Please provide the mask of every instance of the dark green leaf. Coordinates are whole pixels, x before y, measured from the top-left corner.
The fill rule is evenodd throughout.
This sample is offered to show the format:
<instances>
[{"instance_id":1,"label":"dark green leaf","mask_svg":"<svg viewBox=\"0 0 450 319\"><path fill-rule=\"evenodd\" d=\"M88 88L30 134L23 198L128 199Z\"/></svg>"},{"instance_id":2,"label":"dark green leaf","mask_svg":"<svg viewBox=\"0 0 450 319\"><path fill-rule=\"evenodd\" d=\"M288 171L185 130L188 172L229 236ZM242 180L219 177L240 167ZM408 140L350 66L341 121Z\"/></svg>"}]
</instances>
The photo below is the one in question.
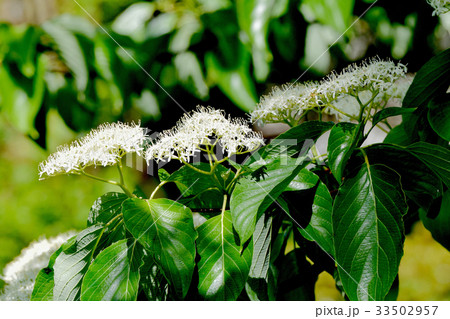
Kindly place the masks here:
<instances>
[{"instance_id":1,"label":"dark green leaf","mask_svg":"<svg viewBox=\"0 0 450 319\"><path fill-rule=\"evenodd\" d=\"M332 172L338 182L340 183L342 179L345 166L353 151L355 145L355 141L358 125L351 123L347 123L343 122L335 125L331 130L330 135L328 141L328 159L330 166Z\"/></svg>"},{"instance_id":2,"label":"dark green leaf","mask_svg":"<svg viewBox=\"0 0 450 319\"><path fill-rule=\"evenodd\" d=\"M426 106L435 94L440 91L445 93L449 87L450 83L450 49L447 49L429 60L417 73L403 100L403 107L417 107Z\"/></svg>"},{"instance_id":3,"label":"dark green leaf","mask_svg":"<svg viewBox=\"0 0 450 319\"><path fill-rule=\"evenodd\" d=\"M393 171L385 166L377 164L371 166L367 161L361 167L355 176L349 177L340 188L333 207L333 222L335 257L340 277L345 291L350 300L384 300L398 272L399 263L403 253L404 229L402 217L406 212L407 208L398 175Z\"/></svg>"},{"instance_id":4,"label":"dark green leaf","mask_svg":"<svg viewBox=\"0 0 450 319\"><path fill-rule=\"evenodd\" d=\"M434 239L438 242L448 250L450 251L450 191L449 189L444 192L440 209L438 215L434 219L427 217L426 212L422 210L419 211L421 219L424 225L431 233Z\"/></svg>"},{"instance_id":5,"label":"dark green leaf","mask_svg":"<svg viewBox=\"0 0 450 319\"><path fill-rule=\"evenodd\" d=\"M103 225L95 225L85 229L79 233L74 241L66 243L62 246L62 250L58 257L56 258L54 266L54 300L65 300L70 301L79 299L81 286L83 278L87 271L93 257L94 252L103 233Z\"/></svg>"},{"instance_id":6,"label":"dark green leaf","mask_svg":"<svg viewBox=\"0 0 450 319\"><path fill-rule=\"evenodd\" d=\"M431 126L436 133L445 140L450 141L450 94L445 94L442 99L438 100L439 99L434 99L429 102L428 107L429 107L428 114L428 119Z\"/></svg>"},{"instance_id":7,"label":"dark green leaf","mask_svg":"<svg viewBox=\"0 0 450 319\"><path fill-rule=\"evenodd\" d=\"M174 287L176 293L181 299L185 296L189 287L194 269L194 259L196 254L195 247L196 232L194 228L192 213L190 209L176 202L166 199L161 199L145 200L132 198L126 200L123 204L123 214L126 227L133 235L147 250L151 252L154 259L164 272L165 276Z\"/></svg>"},{"instance_id":8,"label":"dark green leaf","mask_svg":"<svg viewBox=\"0 0 450 319\"><path fill-rule=\"evenodd\" d=\"M142 254L135 239L125 239L117 242L108 247L100 253L89 268L85 276L81 289L81 301L88 301L111 300L116 301L133 301L137 299L140 275L139 270L142 263Z\"/></svg>"},{"instance_id":9,"label":"dark green leaf","mask_svg":"<svg viewBox=\"0 0 450 319\"><path fill-rule=\"evenodd\" d=\"M411 152L415 156L424 163L440 177L440 178L447 187L450 188L450 150L446 148L440 146L427 143L423 142L419 142L411 145L407 147L407 150Z\"/></svg>"},{"instance_id":10,"label":"dark green leaf","mask_svg":"<svg viewBox=\"0 0 450 319\"><path fill-rule=\"evenodd\" d=\"M334 256L332 213L332 208L333 202L330 193L325 185L320 181L316 190L312 210L312 214L311 219L307 227L298 229L305 239L316 241L319 247L332 256Z\"/></svg>"},{"instance_id":11,"label":"dark green leaf","mask_svg":"<svg viewBox=\"0 0 450 319\"><path fill-rule=\"evenodd\" d=\"M269 293L269 284L270 286L269 277L270 255L271 249L272 227L272 217L269 217L267 214L263 214L259 219L256 225L253 235L253 256L248 279L245 286L248 297L253 301L270 300Z\"/></svg>"},{"instance_id":12,"label":"dark green leaf","mask_svg":"<svg viewBox=\"0 0 450 319\"><path fill-rule=\"evenodd\" d=\"M264 212L278 197L306 164L298 163L298 159L294 159L282 154L277 158L273 158L264 166L260 172L256 172L251 175L241 178L233 191L230 201L231 212L233 219L233 225L240 237L242 243L245 243L253 234L257 220Z\"/></svg>"},{"instance_id":13,"label":"dark green leaf","mask_svg":"<svg viewBox=\"0 0 450 319\"><path fill-rule=\"evenodd\" d=\"M236 300L244 287L250 269L252 258L252 241L241 253L241 246L236 235L233 230L233 226L231 220L231 215L227 210L221 214L208 220L198 228L198 235L197 248L201 259L198 263L199 279L198 291L201 296L208 300Z\"/></svg>"},{"instance_id":14,"label":"dark green leaf","mask_svg":"<svg viewBox=\"0 0 450 319\"><path fill-rule=\"evenodd\" d=\"M379 111L373 116L372 123L373 126L377 125L379 122L393 116L397 116L400 115L413 113L416 109L417 108L407 108L393 107L389 107Z\"/></svg>"},{"instance_id":15,"label":"dark green leaf","mask_svg":"<svg viewBox=\"0 0 450 319\"><path fill-rule=\"evenodd\" d=\"M277 300L297 300L315 300L314 286L317 279L317 275L313 271L311 264L307 261L304 253L299 249L295 249L282 257L279 269Z\"/></svg>"},{"instance_id":16,"label":"dark green leaf","mask_svg":"<svg viewBox=\"0 0 450 319\"><path fill-rule=\"evenodd\" d=\"M325 132L329 130L334 126L334 122L308 121L290 129L276 138L268 145L258 151L262 158L266 158L270 156L278 156L282 153L286 153L291 156L301 152L301 155L305 155L312 143L304 143L305 141L310 140L314 141L320 137Z\"/></svg>"},{"instance_id":17,"label":"dark green leaf","mask_svg":"<svg viewBox=\"0 0 450 319\"><path fill-rule=\"evenodd\" d=\"M442 184L433 171L424 164L421 160L414 156L406 149L395 145L385 144L373 144L364 149L368 157L370 163L375 164L382 164L387 166L397 172L401 177L402 188L409 199L412 199L418 205L426 209L430 206L431 202L442 194Z\"/></svg>"}]
</instances>

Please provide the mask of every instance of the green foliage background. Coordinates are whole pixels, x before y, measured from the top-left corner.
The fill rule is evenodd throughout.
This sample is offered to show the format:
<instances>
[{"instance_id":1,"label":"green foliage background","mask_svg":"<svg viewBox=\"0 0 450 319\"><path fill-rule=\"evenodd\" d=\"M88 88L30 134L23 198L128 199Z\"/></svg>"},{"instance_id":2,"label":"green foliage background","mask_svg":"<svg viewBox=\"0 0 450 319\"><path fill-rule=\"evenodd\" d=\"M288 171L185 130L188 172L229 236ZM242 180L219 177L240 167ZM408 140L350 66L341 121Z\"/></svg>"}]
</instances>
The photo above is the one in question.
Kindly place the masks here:
<instances>
[{"instance_id":1,"label":"green foliage background","mask_svg":"<svg viewBox=\"0 0 450 319\"><path fill-rule=\"evenodd\" d=\"M394 1L381 0L350 28L352 24L374 1L368 0L322 1L312 0L255 1L199 0L138 2L126 0L79 2L130 54L124 52L72 0L58 1L58 9L61 15L38 26L0 24L0 208L0 270L31 241L43 235L52 236L70 229L82 229L90 206L99 195L115 189L106 185L72 177L61 177L38 182L37 167L57 145L68 142L104 121L128 121L141 119L144 125L156 132L171 127L183 112L176 101L189 111L199 104L222 108L234 115L245 116L244 112L252 109L260 96L273 85L293 81L306 71L302 80L315 79L335 68L339 69L351 62L376 55L400 60L414 73L431 57L448 46L448 16L440 19L431 15L432 10L424 0ZM402 287L399 299L450 299L448 253L439 244L430 241L429 233L417 224L412 233L413 241L407 244L400 272L401 283L416 282L415 286ZM130 184L138 184L145 189L152 189L152 180L129 168ZM318 298L339 298L324 279L319 284ZM427 248L427 264L412 252ZM265 9L257 20L251 13L257 3ZM135 62L139 63L164 89L160 88ZM433 265L441 264L439 279ZM332 50L320 56L330 44ZM419 283L417 271L425 281ZM440 288L429 291L427 285ZM415 279L401 280L404 275ZM108 169L100 172L108 177ZM344 37L333 43L344 32Z\"/></svg>"}]
</instances>

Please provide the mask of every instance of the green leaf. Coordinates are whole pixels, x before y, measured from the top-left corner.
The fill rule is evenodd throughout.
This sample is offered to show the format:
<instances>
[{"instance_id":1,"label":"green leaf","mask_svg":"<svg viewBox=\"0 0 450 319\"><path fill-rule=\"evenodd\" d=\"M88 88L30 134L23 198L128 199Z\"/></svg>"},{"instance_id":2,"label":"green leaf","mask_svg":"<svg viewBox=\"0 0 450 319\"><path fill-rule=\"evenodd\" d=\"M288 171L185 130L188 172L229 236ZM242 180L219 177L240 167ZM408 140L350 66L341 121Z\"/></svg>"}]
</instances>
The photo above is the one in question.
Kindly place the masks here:
<instances>
[{"instance_id":1,"label":"green leaf","mask_svg":"<svg viewBox=\"0 0 450 319\"><path fill-rule=\"evenodd\" d=\"M185 165L165 179L165 181L175 182L180 191L184 197L196 195L210 188L225 189L230 181L234 178L234 172L222 165L217 165L215 173L217 181L211 176L199 173L188 166ZM211 169L210 164L200 162L192 164L197 168L208 173Z\"/></svg>"},{"instance_id":2,"label":"green leaf","mask_svg":"<svg viewBox=\"0 0 450 319\"><path fill-rule=\"evenodd\" d=\"M115 243L108 247L100 253L89 268L83 281L81 289L81 301L111 300L118 301L136 301L138 292L140 275L139 270L142 264L142 254L135 239L125 239Z\"/></svg>"},{"instance_id":3,"label":"green leaf","mask_svg":"<svg viewBox=\"0 0 450 319\"><path fill-rule=\"evenodd\" d=\"M253 253L251 265L248 278L245 287L248 296L252 301L271 300L269 293L270 292L269 285L270 285L269 278L270 255L271 249L272 227L272 217L270 217L266 214L261 216L256 224L255 230L253 234Z\"/></svg>"},{"instance_id":4,"label":"green leaf","mask_svg":"<svg viewBox=\"0 0 450 319\"><path fill-rule=\"evenodd\" d=\"M293 159L283 154L278 158L273 158L262 167L261 172L255 172L252 174L241 178L238 182L232 194L230 201L230 207L233 220L233 224L242 242L245 243L253 234L257 220L264 212L278 197L286 188L300 171L306 165L296 159Z\"/></svg>"},{"instance_id":5,"label":"green leaf","mask_svg":"<svg viewBox=\"0 0 450 319\"><path fill-rule=\"evenodd\" d=\"M106 224L111 223L104 231L104 236L101 238L104 243L97 245L101 247L108 246L113 242L118 240L125 239L125 228L122 222L123 218L118 217L122 210L122 204L128 197L124 193L110 192L103 195L96 200L90 210L87 223L87 227L98 224Z\"/></svg>"},{"instance_id":6,"label":"green leaf","mask_svg":"<svg viewBox=\"0 0 450 319\"><path fill-rule=\"evenodd\" d=\"M371 165L366 161L354 176L348 178L340 188L333 207L333 223L335 254L335 258L344 289L350 300L384 300L398 272L399 263L403 253L404 229L402 217L407 211L405 200L401 187L398 174L387 167L379 164Z\"/></svg>"},{"instance_id":7,"label":"green leaf","mask_svg":"<svg viewBox=\"0 0 450 319\"><path fill-rule=\"evenodd\" d=\"M445 140L450 141L450 94L445 94L442 99L438 100L439 99L434 99L429 102L428 107L429 108L428 113L428 119L431 126L436 133Z\"/></svg>"},{"instance_id":8,"label":"green leaf","mask_svg":"<svg viewBox=\"0 0 450 319\"><path fill-rule=\"evenodd\" d=\"M212 52L208 52L205 57L205 62L208 72L208 76L214 80L227 97L241 109L247 112L252 110L255 108L257 101L256 89L249 72L249 68L248 57L246 53L240 53L238 57L234 58L241 63L236 68L224 68Z\"/></svg>"},{"instance_id":9,"label":"green leaf","mask_svg":"<svg viewBox=\"0 0 450 319\"><path fill-rule=\"evenodd\" d=\"M310 171L306 168L304 168L300 170L300 171L294 178L286 188L285 191L298 191L310 189L316 186L319 179L319 177L315 174Z\"/></svg>"},{"instance_id":10,"label":"green leaf","mask_svg":"<svg viewBox=\"0 0 450 319\"><path fill-rule=\"evenodd\" d=\"M342 0L338 1L328 0L303 0L301 3L301 11L307 20L317 20L322 24L331 26L339 33L346 32L352 21L352 16L354 4L354 0Z\"/></svg>"},{"instance_id":11,"label":"green leaf","mask_svg":"<svg viewBox=\"0 0 450 319\"><path fill-rule=\"evenodd\" d=\"M54 277L54 269L53 269L56 258L59 256L62 250L61 246L59 249L54 252L51 256L47 267L41 269L36 278L34 285L33 291L31 297L31 301L53 301ZM75 236L71 238L65 243L73 243L77 237Z\"/></svg>"},{"instance_id":12,"label":"green leaf","mask_svg":"<svg viewBox=\"0 0 450 319\"><path fill-rule=\"evenodd\" d=\"M76 237L74 241L66 243L62 246L62 250L58 257L56 258L54 266L54 300L63 300L70 301L79 299L82 280L87 271L93 257L94 252L103 233L103 225L95 225L81 231Z\"/></svg>"},{"instance_id":13,"label":"green leaf","mask_svg":"<svg viewBox=\"0 0 450 319\"><path fill-rule=\"evenodd\" d=\"M176 202L166 199L161 199L145 200L133 198L126 200L123 204L123 214L126 227L131 233L152 255L155 260L162 269L166 277L174 287L175 291L179 298L184 298L189 288L195 264L194 260L196 253L195 246L196 232L194 228L192 213L190 209Z\"/></svg>"},{"instance_id":14,"label":"green leaf","mask_svg":"<svg viewBox=\"0 0 450 319\"><path fill-rule=\"evenodd\" d=\"M448 189L443 193L442 201L438 215L434 218L429 218L424 210L419 210L419 215L424 225L431 233L434 239L438 242L448 250L450 251L450 190Z\"/></svg>"},{"instance_id":15,"label":"green leaf","mask_svg":"<svg viewBox=\"0 0 450 319\"><path fill-rule=\"evenodd\" d=\"M450 150L446 148L440 146L427 143L423 142L419 142L411 145L407 147L407 150L411 152L415 156L424 163L440 177L440 178L447 187L450 188Z\"/></svg>"},{"instance_id":16,"label":"green leaf","mask_svg":"<svg viewBox=\"0 0 450 319\"><path fill-rule=\"evenodd\" d=\"M450 83L450 49L448 49L430 59L427 63L425 63L415 76L414 79L405 96L402 103L403 107L417 107L426 106L430 100L434 97L437 92L441 92L445 93L449 87Z\"/></svg>"},{"instance_id":17,"label":"green leaf","mask_svg":"<svg viewBox=\"0 0 450 319\"><path fill-rule=\"evenodd\" d=\"M329 130L334 126L333 122L308 121L296 126L281 134L269 144L258 151L262 158L266 158L270 156L279 156L280 153L286 153L291 156L295 155L300 152L306 154L311 144L302 142L309 140L315 141L325 132Z\"/></svg>"},{"instance_id":18,"label":"green leaf","mask_svg":"<svg viewBox=\"0 0 450 319\"><path fill-rule=\"evenodd\" d=\"M182 167L164 180L167 182L175 182L183 197L180 201L192 209L201 208L210 209L217 208L221 208L223 199L223 192L234 177L235 175L233 171L224 167L223 165L217 165L215 172L215 177L208 175L200 174L188 166L182 166ZM193 165L197 168L208 173L211 169L209 164L200 162Z\"/></svg>"},{"instance_id":19,"label":"green leaf","mask_svg":"<svg viewBox=\"0 0 450 319\"><path fill-rule=\"evenodd\" d=\"M307 227L299 230L303 237L309 240L317 242L318 246L323 250L334 257L333 231L332 218L333 201L330 193L324 183L320 182L316 190L316 191L312 208L312 214L311 219Z\"/></svg>"},{"instance_id":20,"label":"green leaf","mask_svg":"<svg viewBox=\"0 0 450 319\"><path fill-rule=\"evenodd\" d=\"M198 263L199 281L198 288L199 294L208 300L236 300L244 287L250 269L252 258L252 241L242 252L240 243L236 242L237 237L233 231L233 226L231 220L231 215L227 210L220 215L214 217L208 220L198 228L198 234L197 247L200 258Z\"/></svg>"},{"instance_id":21,"label":"green leaf","mask_svg":"<svg viewBox=\"0 0 450 319\"><path fill-rule=\"evenodd\" d=\"M69 69L73 72L75 79L77 89L81 92L85 91L87 87L89 77L87 63L83 51L79 42L74 34L57 24L51 21L48 21L42 24L43 29L52 39L56 45L56 49L60 52L62 58Z\"/></svg>"},{"instance_id":22,"label":"green leaf","mask_svg":"<svg viewBox=\"0 0 450 319\"><path fill-rule=\"evenodd\" d=\"M46 72L47 60L44 55L39 55L37 60L36 71L32 79L25 78L16 72L15 73L10 69L8 65L3 65L0 69L0 80L1 84L0 89L0 106L2 110L7 116L9 121L20 131L25 134L28 134L35 139L40 136L34 125L36 117L41 108L45 91L45 81L44 77Z\"/></svg>"},{"instance_id":23,"label":"green leaf","mask_svg":"<svg viewBox=\"0 0 450 319\"><path fill-rule=\"evenodd\" d=\"M384 143L385 144L374 144L364 148L370 163L375 164L382 164L387 166L397 172L401 177L402 188L408 198L412 199L416 204L425 209L428 209L433 200L442 195L442 184L432 170L418 158L414 156L405 148Z\"/></svg>"},{"instance_id":24,"label":"green leaf","mask_svg":"<svg viewBox=\"0 0 450 319\"><path fill-rule=\"evenodd\" d=\"M353 151L355 144L355 135L358 131L358 124L348 123L343 122L341 123L337 123L331 130L330 135L328 141L328 146L327 150L329 155L328 158L329 164L332 172L338 182L341 183L345 166Z\"/></svg>"},{"instance_id":25,"label":"green leaf","mask_svg":"<svg viewBox=\"0 0 450 319\"><path fill-rule=\"evenodd\" d=\"M178 78L181 83L186 90L190 92L195 96L201 99L206 99L209 93L209 89L206 84L202 69L200 63L195 55L191 52L184 52L176 55L174 59L174 65L176 69Z\"/></svg>"},{"instance_id":26,"label":"green leaf","mask_svg":"<svg viewBox=\"0 0 450 319\"><path fill-rule=\"evenodd\" d=\"M162 271L158 266L151 256L145 256L143 264L140 271L141 277L139 284L141 288L147 296L148 300L153 301L163 301L168 300L169 296L169 285Z\"/></svg>"},{"instance_id":27,"label":"green leaf","mask_svg":"<svg viewBox=\"0 0 450 319\"><path fill-rule=\"evenodd\" d=\"M377 112L373 117L372 122L372 126L376 125L381 121L393 116L397 116L400 115L413 113L416 109L417 108L408 108L392 107L388 107Z\"/></svg>"},{"instance_id":28,"label":"green leaf","mask_svg":"<svg viewBox=\"0 0 450 319\"><path fill-rule=\"evenodd\" d=\"M276 2L275 0L241 0L236 2L236 9L238 21L241 28L245 33L248 39L248 44L252 53L255 78L260 82L266 79L270 72L270 63L273 58L268 45L268 31L269 23L272 17L272 11Z\"/></svg>"},{"instance_id":29,"label":"green leaf","mask_svg":"<svg viewBox=\"0 0 450 319\"><path fill-rule=\"evenodd\" d=\"M299 249L294 249L286 255L281 258L279 269L277 300L285 301L288 300L294 301L303 300L315 300L314 286L317 279L317 274L315 274L310 263L306 259L305 254Z\"/></svg>"}]
</instances>

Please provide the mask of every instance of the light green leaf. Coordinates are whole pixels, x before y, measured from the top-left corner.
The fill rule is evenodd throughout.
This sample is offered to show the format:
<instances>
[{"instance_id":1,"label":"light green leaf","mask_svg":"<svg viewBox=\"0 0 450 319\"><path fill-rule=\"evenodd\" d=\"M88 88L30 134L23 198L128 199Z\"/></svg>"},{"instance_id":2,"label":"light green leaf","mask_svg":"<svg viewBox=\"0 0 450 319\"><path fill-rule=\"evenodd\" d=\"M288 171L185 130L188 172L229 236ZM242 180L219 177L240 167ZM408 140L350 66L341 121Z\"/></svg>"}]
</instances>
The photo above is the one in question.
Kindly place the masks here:
<instances>
[{"instance_id":1,"label":"light green leaf","mask_svg":"<svg viewBox=\"0 0 450 319\"><path fill-rule=\"evenodd\" d=\"M59 249L54 252L51 256L47 267L41 269L37 276L35 280L33 291L31 297L31 301L53 301L54 277L54 269L53 269L56 258L59 256L62 250L61 246ZM68 240L65 244L72 243L76 240L76 235Z\"/></svg>"},{"instance_id":2,"label":"light green leaf","mask_svg":"<svg viewBox=\"0 0 450 319\"><path fill-rule=\"evenodd\" d=\"M83 278L87 271L93 257L94 253L104 229L102 225L95 225L81 231L77 236L75 240L64 244L61 252L55 261L54 267L54 282L55 284L53 293L54 297L54 300L62 300L69 301L78 300L80 297L80 291Z\"/></svg>"},{"instance_id":3,"label":"light green leaf","mask_svg":"<svg viewBox=\"0 0 450 319\"><path fill-rule=\"evenodd\" d=\"M344 168L346 167L347 162L351 155L355 146L355 142L356 134L358 130L358 124L348 123L343 122L341 123L337 123L331 130L330 135L328 141L328 145L327 149L328 153L328 161L332 172L338 182L341 183L342 181Z\"/></svg>"},{"instance_id":4,"label":"light green leaf","mask_svg":"<svg viewBox=\"0 0 450 319\"><path fill-rule=\"evenodd\" d=\"M37 59L36 71L32 80L26 79L20 76L14 76L7 65L3 65L0 69L0 95L1 109L7 116L9 121L13 123L18 130L25 134L28 134L37 139L39 135L34 126L35 119L42 105L45 91L45 81L44 76L46 71L47 61L45 55L40 55Z\"/></svg>"},{"instance_id":5,"label":"light green leaf","mask_svg":"<svg viewBox=\"0 0 450 319\"><path fill-rule=\"evenodd\" d=\"M367 160L354 176L348 177L340 188L333 207L333 229L334 235L335 257L343 287L350 300L383 300L389 291L398 272L399 263L403 253L404 229L402 216L406 213L407 208L398 175L390 169L383 165L370 165Z\"/></svg>"},{"instance_id":6,"label":"light green leaf","mask_svg":"<svg viewBox=\"0 0 450 319\"><path fill-rule=\"evenodd\" d=\"M178 78L179 80L186 90L190 91L195 96L201 99L205 99L209 95L209 90L204 78L202 69L200 63L195 55L191 52L184 52L176 55L174 59L174 65L176 69Z\"/></svg>"},{"instance_id":7,"label":"light green leaf","mask_svg":"<svg viewBox=\"0 0 450 319\"><path fill-rule=\"evenodd\" d=\"M208 52L205 57L205 63L208 73L208 77L214 80L227 97L241 109L247 112L252 110L255 108L257 101L256 89L249 73L249 64L247 55L243 53L235 59L241 63L235 68L224 68L213 53Z\"/></svg>"},{"instance_id":8,"label":"light green leaf","mask_svg":"<svg viewBox=\"0 0 450 319\"><path fill-rule=\"evenodd\" d=\"M328 25L334 28L336 31L341 33L347 30L352 21L352 17L354 4L355 0L341 0L337 1L333 0L302 0L300 9L306 20L310 21L310 22L315 20L320 22L321 24Z\"/></svg>"},{"instance_id":9,"label":"light green leaf","mask_svg":"<svg viewBox=\"0 0 450 319\"><path fill-rule=\"evenodd\" d=\"M270 73L270 63L273 58L268 45L268 29L269 23L272 17L272 13L276 0L240 0L236 2L236 7L238 22L241 28L245 33L248 40L248 44L252 53L252 57L253 61L255 78L259 81L264 81Z\"/></svg>"},{"instance_id":10,"label":"light green leaf","mask_svg":"<svg viewBox=\"0 0 450 319\"><path fill-rule=\"evenodd\" d=\"M81 92L85 91L87 87L89 77L87 63L82 49L79 42L74 34L57 24L51 21L48 21L42 24L43 29L53 40L56 46L56 50L60 53L62 58L69 69L73 72L75 79L77 89Z\"/></svg>"},{"instance_id":11,"label":"light green leaf","mask_svg":"<svg viewBox=\"0 0 450 319\"><path fill-rule=\"evenodd\" d=\"M101 300L122 301L134 301L137 299L139 284L140 274L139 270L142 264L142 253L135 239L125 239L115 243L108 247L100 253L89 268L83 281L81 289L81 301L97 301Z\"/></svg>"},{"instance_id":12,"label":"light green leaf","mask_svg":"<svg viewBox=\"0 0 450 319\"><path fill-rule=\"evenodd\" d=\"M134 198L129 198L123 204L123 214L126 227L131 233L152 255L154 259L164 272L165 276L173 286L179 298L184 298L189 288L195 264L194 261L196 253L195 246L196 232L194 228L192 213L190 209L176 202L166 199L161 199L145 200Z\"/></svg>"},{"instance_id":13,"label":"light green leaf","mask_svg":"<svg viewBox=\"0 0 450 319\"><path fill-rule=\"evenodd\" d=\"M197 249L201 259L198 263L199 281L198 288L199 294L208 300L236 300L244 287L249 272L252 259L252 241L241 253L241 244L236 242L236 237L233 231L230 212L226 211L221 214L208 220L198 228L198 232Z\"/></svg>"}]
</instances>

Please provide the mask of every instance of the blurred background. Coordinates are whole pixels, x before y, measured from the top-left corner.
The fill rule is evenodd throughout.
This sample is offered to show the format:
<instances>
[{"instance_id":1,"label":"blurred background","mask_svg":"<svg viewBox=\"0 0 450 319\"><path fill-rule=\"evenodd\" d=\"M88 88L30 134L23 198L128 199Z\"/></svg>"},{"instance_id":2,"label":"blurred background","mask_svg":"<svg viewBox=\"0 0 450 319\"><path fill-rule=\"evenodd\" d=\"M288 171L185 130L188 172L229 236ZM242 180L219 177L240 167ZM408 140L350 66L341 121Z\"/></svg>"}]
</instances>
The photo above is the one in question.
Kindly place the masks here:
<instances>
[{"instance_id":1,"label":"blurred background","mask_svg":"<svg viewBox=\"0 0 450 319\"><path fill-rule=\"evenodd\" d=\"M351 63L377 55L407 64L410 73L414 73L430 58L450 46L450 12L437 18L425 0L188 0L135 1L122 0L0 0L0 270L26 246L43 235L49 237L68 230L83 228L91 205L104 192L117 190L110 186L81 178L64 176L38 181L38 166L57 146L72 141L103 122L124 121L139 121L154 132L172 127L184 111L192 110L199 104L221 108L234 116L246 117L246 113L254 108L261 95L268 92L272 86L294 81L301 77L301 81L318 79L335 69L339 70ZM450 300L450 255L419 222L410 228L400 269L400 300ZM316 299L321 300L340 300L331 276L322 273L317 284ZM147 194L153 186L149 176L127 167L128 185L139 185ZM98 174L107 177L115 177L115 170L101 169Z\"/></svg>"}]
</instances>

